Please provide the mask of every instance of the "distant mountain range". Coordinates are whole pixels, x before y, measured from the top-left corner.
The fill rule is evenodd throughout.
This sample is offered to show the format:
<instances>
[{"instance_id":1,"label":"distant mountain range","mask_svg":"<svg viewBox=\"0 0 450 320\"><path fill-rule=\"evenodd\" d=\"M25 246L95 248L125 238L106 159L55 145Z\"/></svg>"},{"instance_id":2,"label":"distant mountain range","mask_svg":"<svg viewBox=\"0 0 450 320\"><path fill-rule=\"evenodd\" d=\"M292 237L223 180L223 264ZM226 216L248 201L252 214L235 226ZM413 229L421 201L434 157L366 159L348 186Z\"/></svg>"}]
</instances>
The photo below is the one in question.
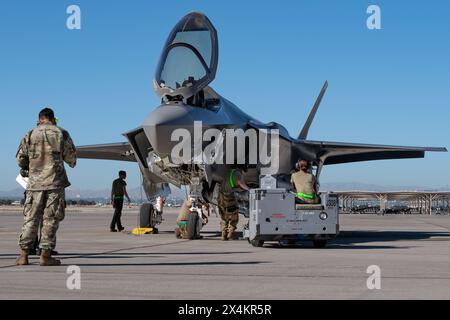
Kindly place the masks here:
<instances>
[{"instance_id":1,"label":"distant mountain range","mask_svg":"<svg viewBox=\"0 0 450 320\"><path fill-rule=\"evenodd\" d=\"M378 191L382 192L393 191L448 191L447 188L427 188L416 186L384 186L354 182L350 183L321 183L321 191ZM67 199L86 199L84 200L94 199L98 200L110 198L110 189L85 190L70 188L66 189L66 195ZM0 199L8 199L15 200L23 198L24 190L21 188L17 188L9 191L0 191ZM128 191L131 198L135 201L146 200L145 193L141 192L140 186L135 188L129 188ZM177 188L172 188L172 193L171 197L178 199L181 199L185 197L185 191Z\"/></svg>"},{"instance_id":2,"label":"distant mountain range","mask_svg":"<svg viewBox=\"0 0 450 320\"><path fill-rule=\"evenodd\" d=\"M24 194L24 189L20 188L16 188L16 189L8 191L0 191L0 199L9 199L14 200L22 198Z\"/></svg>"},{"instance_id":3,"label":"distant mountain range","mask_svg":"<svg viewBox=\"0 0 450 320\"><path fill-rule=\"evenodd\" d=\"M448 191L448 188L443 187L441 188L426 188L418 186L382 186L373 184L369 184L354 182L349 183L321 183L321 191L378 191L382 192L395 191Z\"/></svg>"},{"instance_id":4,"label":"distant mountain range","mask_svg":"<svg viewBox=\"0 0 450 320\"><path fill-rule=\"evenodd\" d=\"M88 200L91 199L101 200L106 199L106 200L110 199L111 195L111 189L84 190L80 189L68 188L66 191L66 198L71 200L82 199ZM22 199L24 195L24 190L20 187L9 191L0 191L0 199L8 199L15 200ZM139 186L135 188L128 188L129 195L133 201L140 201L141 199L146 200L145 194ZM184 198L185 192L177 188L172 188L172 197L179 199L180 198Z\"/></svg>"}]
</instances>

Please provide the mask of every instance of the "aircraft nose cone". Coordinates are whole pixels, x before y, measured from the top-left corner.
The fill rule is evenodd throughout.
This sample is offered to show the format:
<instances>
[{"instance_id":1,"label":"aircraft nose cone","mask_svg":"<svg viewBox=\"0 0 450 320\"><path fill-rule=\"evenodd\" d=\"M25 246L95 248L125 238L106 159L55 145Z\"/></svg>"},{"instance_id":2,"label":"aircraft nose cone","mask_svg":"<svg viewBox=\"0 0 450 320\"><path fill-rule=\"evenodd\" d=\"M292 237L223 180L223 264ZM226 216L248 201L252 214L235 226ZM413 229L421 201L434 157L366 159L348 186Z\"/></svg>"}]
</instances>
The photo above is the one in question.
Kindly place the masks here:
<instances>
[{"instance_id":1,"label":"aircraft nose cone","mask_svg":"<svg viewBox=\"0 0 450 320\"><path fill-rule=\"evenodd\" d=\"M201 121L202 119L201 115L193 107L187 106L181 103L174 103L169 105L163 105L154 110L145 121L143 126L146 134L154 150L162 157L170 155L173 147L179 143L179 141L171 141L172 134L178 129L187 129L192 135L193 133L194 121Z\"/></svg>"}]
</instances>

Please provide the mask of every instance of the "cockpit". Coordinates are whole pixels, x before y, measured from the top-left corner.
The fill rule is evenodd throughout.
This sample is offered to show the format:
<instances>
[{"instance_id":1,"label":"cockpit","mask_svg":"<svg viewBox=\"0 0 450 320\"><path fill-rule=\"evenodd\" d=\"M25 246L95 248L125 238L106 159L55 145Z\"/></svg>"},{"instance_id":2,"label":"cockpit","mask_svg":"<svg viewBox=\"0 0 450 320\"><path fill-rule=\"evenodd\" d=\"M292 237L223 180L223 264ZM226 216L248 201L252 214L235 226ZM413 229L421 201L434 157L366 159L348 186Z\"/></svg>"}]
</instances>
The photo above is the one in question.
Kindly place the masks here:
<instances>
[{"instance_id":1,"label":"cockpit","mask_svg":"<svg viewBox=\"0 0 450 320\"><path fill-rule=\"evenodd\" d=\"M154 82L154 86L158 95L167 101L183 101L189 105L207 108L209 109L218 104L218 96L212 89L206 86L214 80L217 68L218 58L218 48L217 33L214 27L207 17L204 14L193 12L182 18L171 32L163 50L157 69Z\"/></svg>"}]
</instances>

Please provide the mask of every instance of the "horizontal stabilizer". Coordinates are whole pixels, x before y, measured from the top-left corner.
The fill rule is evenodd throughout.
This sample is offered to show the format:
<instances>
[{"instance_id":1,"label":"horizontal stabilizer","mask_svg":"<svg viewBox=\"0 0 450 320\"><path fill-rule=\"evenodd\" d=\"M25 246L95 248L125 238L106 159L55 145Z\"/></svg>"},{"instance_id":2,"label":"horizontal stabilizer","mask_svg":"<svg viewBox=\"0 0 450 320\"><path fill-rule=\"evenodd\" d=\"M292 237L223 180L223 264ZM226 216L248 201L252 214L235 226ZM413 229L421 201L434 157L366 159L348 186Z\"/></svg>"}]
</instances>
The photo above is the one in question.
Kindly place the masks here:
<instances>
[{"instance_id":1,"label":"horizontal stabilizer","mask_svg":"<svg viewBox=\"0 0 450 320\"><path fill-rule=\"evenodd\" d=\"M325 165L348 163L364 161L396 159L419 158L423 158L426 152L447 152L447 149L442 147L415 147L401 146L379 145L368 144L348 143L337 142L315 141L310 141L306 140L298 144L314 150L314 153L319 154L322 161Z\"/></svg>"}]
</instances>

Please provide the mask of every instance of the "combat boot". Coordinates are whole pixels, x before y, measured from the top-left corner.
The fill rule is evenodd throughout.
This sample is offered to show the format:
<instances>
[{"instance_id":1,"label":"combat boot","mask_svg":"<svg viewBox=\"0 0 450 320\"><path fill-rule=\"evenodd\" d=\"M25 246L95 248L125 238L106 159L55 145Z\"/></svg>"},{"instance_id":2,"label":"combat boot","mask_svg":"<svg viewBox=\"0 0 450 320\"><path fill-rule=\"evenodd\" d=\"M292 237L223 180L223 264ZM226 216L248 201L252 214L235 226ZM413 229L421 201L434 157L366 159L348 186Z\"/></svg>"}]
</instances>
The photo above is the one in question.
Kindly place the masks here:
<instances>
[{"instance_id":1,"label":"combat boot","mask_svg":"<svg viewBox=\"0 0 450 320\"><path fill-rule=\"evenodd\" d=\"M222 231L221 238L222 241L227 241L228 239L228 232L226 231Z\"/></svg>"},{"instance_id":2,"label":"combat boot","mask_svg":"<svg viewBox=\"0 0 450 320\"><path fill-rule=\"evenodd\" d=\"M21 266L29 265L29 259L28 261L29 251L22 248L20 256L18 257L16 261L16 265Z\"/></svg>"},{"instance_id":3,"label":"combat boot","mask_svg":"<svg viewBox=\"0 0 450 320\"><path fill-rule=\"evenodd\" d=\"M235 228L230 228L228 233L227 236L228 240L235 240L237 239L235 233Z\"/></svg>"},{"instance_id":4,"label":"combat boot","mask_svg":"<svg viewBox=\"0 0 450 320\"><path fill-rule=\"evenodd\" d=\"M41 249L37 248L39 249L30 250L29 255L35 255L40 256L41 254ZM56 251L53 251L52 249L51 254L53 256L60 254Z\"/></svg>"},{"instance_id":5,"label":"combat boot","mask_svg":"<svg viewBox=\"0 0 450 320\"><path fill-rule=\"evenodd\" d=\"M40 262L40 266L57 266L61 265L61 261L52 257L51 256L51 250L41 250Z\"/></svg>"},{"instance_id":6,"label":"combat boot","mask_svg":"<svg viewBox=\"0 0 450 320\"><path fill-rule=\"evenodd\" d=\"M183 236L182 235L180 228L176 228L175 231L176 240L177 239L182 239Z\"/></svg>"}]
</instances>

